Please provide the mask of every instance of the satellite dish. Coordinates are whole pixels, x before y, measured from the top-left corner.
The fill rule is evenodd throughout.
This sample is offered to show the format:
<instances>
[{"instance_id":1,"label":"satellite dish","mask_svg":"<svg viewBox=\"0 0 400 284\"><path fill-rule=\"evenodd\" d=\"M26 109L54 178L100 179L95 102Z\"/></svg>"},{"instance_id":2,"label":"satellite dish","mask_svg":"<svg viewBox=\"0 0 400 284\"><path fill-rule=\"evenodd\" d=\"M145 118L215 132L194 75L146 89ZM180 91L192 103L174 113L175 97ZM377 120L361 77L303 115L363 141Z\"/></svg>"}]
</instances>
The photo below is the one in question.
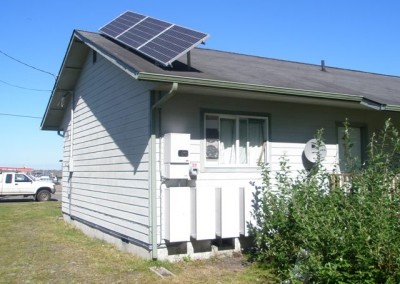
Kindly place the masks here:
<instances>
[{"instance_id":1,"label":"satellite dish","mask_svg":"<svg viewBox=\"0 0 400 284\"><path fill-rule=\"evenodd\" d=\"M321 161L325 159L327 151L325 145L322 141L318 149L318 144L316 139L311 139L306 143L304 151L305 156L309 162L310 161L312 163L316 163L318 159L318 150L319 152L319 156Z\"/></svg>"}]
</instances>

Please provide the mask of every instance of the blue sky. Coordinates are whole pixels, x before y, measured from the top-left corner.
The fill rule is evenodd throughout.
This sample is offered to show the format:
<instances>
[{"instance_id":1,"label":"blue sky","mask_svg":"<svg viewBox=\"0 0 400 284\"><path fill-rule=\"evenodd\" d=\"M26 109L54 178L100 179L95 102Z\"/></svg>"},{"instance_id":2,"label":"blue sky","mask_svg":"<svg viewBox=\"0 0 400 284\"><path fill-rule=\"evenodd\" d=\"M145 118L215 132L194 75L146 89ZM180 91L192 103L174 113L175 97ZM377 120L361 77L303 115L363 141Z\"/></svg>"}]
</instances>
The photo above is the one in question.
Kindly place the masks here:
<instances>
[{"instance_id":1,"label":"blue sky","mask_svg":"<svg viewBox=\"0 0 400 284\"><path fill-rule=\"evenodd\" d=\"M399 35L400 21L400 0L365 1L282 0L224 1L144 0L140 1L126 0L7 0L0 3L0 51L25 63L57 75L63 60L73 29L95 31L123 12L129 10L211 34L206 44L207 48L280 59L317 64L323 59L326 65L369 72L400 76L400 39ZM56 132L40 130L40 123L54 84L54 77L50 75L28 67L0 53L0 126L1 130L0 149L0 166L25 166L40 169L59 169L61 165L59 161L62 157L62 139Z\"/></svg>"}]
</instances>

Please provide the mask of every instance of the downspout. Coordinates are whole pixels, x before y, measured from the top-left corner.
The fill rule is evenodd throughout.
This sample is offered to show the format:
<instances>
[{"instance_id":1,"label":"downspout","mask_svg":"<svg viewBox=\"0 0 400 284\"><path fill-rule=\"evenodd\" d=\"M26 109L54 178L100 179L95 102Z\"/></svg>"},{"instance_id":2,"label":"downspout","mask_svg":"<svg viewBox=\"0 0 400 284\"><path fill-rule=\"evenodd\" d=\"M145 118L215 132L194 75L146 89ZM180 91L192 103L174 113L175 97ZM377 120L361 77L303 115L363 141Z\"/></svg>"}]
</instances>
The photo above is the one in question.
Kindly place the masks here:
<instances>
[{"instance_id":1,"label":"downspout","mask_svg":"<svg viewBox=\"0 0 400 284\"><path fill-rule=\"evenodd\" d=\"M71 104L71 114L70 133L70 145L69 162L68 169L71 174L73 171L73 148L74 138L74 96L72 93Z\"/></svg>"},{"instance_id":2,"label":"downspout","mask_svg":"<svg viewBox=\"0 0 400 284\"><path fill-rule=\"evenodd\" d=\"M151 229L152 259L158 259L158 251L157 228L157 184L156 165L157 161L156 150L156 144L157 134L160 139L161 133L159 126L160 117L161 115L159 111L162 105L169 99L176 94L178 87L178 83L173 83L171 88L169 92L160 99L153 104L151 110L151 123L150 121L151 129L150 154L151 167L150 172L150 184L151 192L150 190L151 213ZM155 102L155 96L154 97L153 97Z\"/></svg>"},{"instance_id":3,"label":"downspout","mask_svg":"<svg viewBox=\"0 0 400 284\"><path fill-rule=\"evenodd\" d=\"M178 87L178 83L174 82L169 92L165 95L158 101L152 106L153 111L156 108L161 108L162 105L173 96L176 94Z\"/></svg>"},{"instance_id":4,"label":"downspout","mask_svg":"<svg viewBox=\"0 0 400 284\"><path fill-rule=\"evenodd\" d=\"M151 193L150 191L151 213L151 233L152 255L152 259L158 259L157 242L157 202L156 204L157 198L157 193L156 186L157 182L156 177L156 153L155 155L156 147L156 139L155 128L156 114L154 110L152 110L151 121L151 127L152 129L150 145L150 161L151 159L150 179L151 179L150 183Z\"/></svg>"},{"instance_id":5,"label":"downspout","mask_svg":"<svg viewBox=\"0 0 400 284\"><path fill-rule=\"evenodd\" d=\"M74 106L75 102L74 97L74 93L72 92L67 93L71 95L71 100L70 121L70 132L69 130L70 146L68 166L69 176L68 181L69 185L68 190L68 195L67 193L69 204L69 216L72 217L71 212L72 189L72 177L74 169L73 164L74 164L73 159L73 154L74 146L73 148L74 138Z\"/></svg>"}]
</instances>

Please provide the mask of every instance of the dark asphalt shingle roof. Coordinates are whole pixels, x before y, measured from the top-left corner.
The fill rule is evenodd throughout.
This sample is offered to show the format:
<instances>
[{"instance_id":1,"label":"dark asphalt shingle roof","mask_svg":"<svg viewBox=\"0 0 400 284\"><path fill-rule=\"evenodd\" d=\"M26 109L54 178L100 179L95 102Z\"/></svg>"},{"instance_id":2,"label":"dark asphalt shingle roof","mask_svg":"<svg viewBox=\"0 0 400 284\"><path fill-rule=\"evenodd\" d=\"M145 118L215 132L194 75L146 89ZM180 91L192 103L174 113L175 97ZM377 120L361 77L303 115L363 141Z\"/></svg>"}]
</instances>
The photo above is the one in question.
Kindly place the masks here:
<instances>
[{"instance_id":1,"label":"dark asphalt shingle roof","mask_svg":"<svg viewBox=\"0 0 400 284\"><path fill-rule=\"evenodd\" d=\"M400 105L400 77L330 67L326 67L326 72L321 71L321 66L240 54L200 48L196 48L191 51L191 64L197 71L178 70L163 68L149 61L117 44L97 33L76 31L78 35L93 43L99 48L138 71L159 74L233 82L287 88L361 96L365 98L382 104L393 105ZM182 57L182 62L186 64L186 57Z\"/></svg>"}]
</instances>

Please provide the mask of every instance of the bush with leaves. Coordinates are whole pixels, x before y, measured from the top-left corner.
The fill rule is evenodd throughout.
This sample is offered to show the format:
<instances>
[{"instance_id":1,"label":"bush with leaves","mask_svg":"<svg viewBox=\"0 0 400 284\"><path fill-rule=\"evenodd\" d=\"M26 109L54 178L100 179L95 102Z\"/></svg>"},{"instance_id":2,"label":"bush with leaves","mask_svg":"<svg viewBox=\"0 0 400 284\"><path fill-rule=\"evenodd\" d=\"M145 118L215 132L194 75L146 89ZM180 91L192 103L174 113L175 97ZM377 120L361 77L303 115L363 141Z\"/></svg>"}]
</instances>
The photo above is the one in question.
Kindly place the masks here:
<instances>
[{"instance_id":1,"label":"bush with leaves","mask_svg":"<svg viewBox=\"0 0 400 284\"><path fill-rule=\"evenodd\" d=\"M399 174L400 138L399 133L389 119L380 133L373 135L369 143L367 159L364 165L356 167L358 163L351 163L351 180L345 183L332 182L332 176L321 164L320 156L312 170L300 172L295 178L291 177L291 171L288 159L283 156L280 161L280 170L273 175L268 165L262 165L262 186L255 186L253 205L253 222L248 225L253 242L249 255L251 259L273 270L281 279L291 283L400 283L400 239ZM344 140L348 148L352 146L349 140L349 124L345 123L345 134ZM323 143L323 132L321 129L316 135L318 147Z\"/></svg>"}]
</instances>

